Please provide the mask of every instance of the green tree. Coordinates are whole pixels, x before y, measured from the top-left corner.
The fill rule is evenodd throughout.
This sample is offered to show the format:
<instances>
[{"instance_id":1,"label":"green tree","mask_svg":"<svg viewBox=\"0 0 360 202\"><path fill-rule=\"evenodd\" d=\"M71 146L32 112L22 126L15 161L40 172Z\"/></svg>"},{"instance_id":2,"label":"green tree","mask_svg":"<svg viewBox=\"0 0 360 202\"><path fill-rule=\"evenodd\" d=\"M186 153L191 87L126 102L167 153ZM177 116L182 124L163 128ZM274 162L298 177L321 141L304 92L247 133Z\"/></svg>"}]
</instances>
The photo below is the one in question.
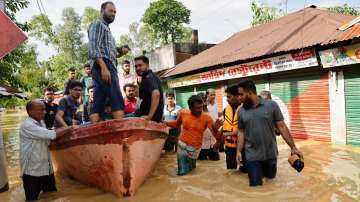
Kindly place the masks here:
<instances>
[{"instance_id":1,"label":"green tree","mask_svg":"<svg viewBox=\"0 0 360 202\"><path fill-rule=\"evenodd\" d=\"M190 17L191 11L187 8L180 2L175 0L158 0L150 3L150 6L146 10L141 21L151 29L151 34L153 34L155 39L160 39L161 44L167 44L171 42L178 42L182 40L185 36L184 29L184 24L190 24Z\"/></svg>"},{"instance_id":2,"label":"green tree","mask_svg":"<svg viewBox=\"0 0 360 202\"><path fill-rule=\"evenodd\" d=\"M251 7L252 17L251 26L255 26L267 23L272 21L278 17L279 17L279 14L278 9L274 8L267 5L258 4L256 1L252 1L251 3Z\"/></svg>"},{"instance_id":3,"label":"green tree","mask_svg":"<svg viewBox=\"0 0 360 202\"><path fill-rule=\"evenodd\" d=\"M343 6L337 6L329 7L328 10L339 13L343 14L356 16L360 16L360 10L345 3Z\"/></svg>"},{"instance_id":4,"label":"green tree","mask_svg":"<svg viewBox=\"0 0 360 202\"><path fill-rule=\"evenodd\" d=\"M95 17L96 9L86 8L84 12L85 17L80 17L73 8L64 8L62 15L62 23L58 25L54 26L48 18L47 16L33 16L30 23L32 29L30 35L37 39L53 46L57 50L57 54L49 59L43 66L45 72L47 72L47 79L50 79L55 82L57 89L63 89L63 84L67 77L67 70L71 65L79 70L82 70L83 65L87 60L87 55L88 49L87 45L83 40L84 35L82 31L84 31L86 25L92 21Z\"/></svg>"},{"instance_id":5,"label":"green tree","mask_svg":"<svg viewBox=\"0 0 360 202\"><path fill-rule=\"evenodd\" d=\"M86 7L82 16L82 24L81 26L83 30L87 30L92 22L93 22L97 19L98 19L100 15L100 11L91 7Z\"/></svg>"}]
</instances>

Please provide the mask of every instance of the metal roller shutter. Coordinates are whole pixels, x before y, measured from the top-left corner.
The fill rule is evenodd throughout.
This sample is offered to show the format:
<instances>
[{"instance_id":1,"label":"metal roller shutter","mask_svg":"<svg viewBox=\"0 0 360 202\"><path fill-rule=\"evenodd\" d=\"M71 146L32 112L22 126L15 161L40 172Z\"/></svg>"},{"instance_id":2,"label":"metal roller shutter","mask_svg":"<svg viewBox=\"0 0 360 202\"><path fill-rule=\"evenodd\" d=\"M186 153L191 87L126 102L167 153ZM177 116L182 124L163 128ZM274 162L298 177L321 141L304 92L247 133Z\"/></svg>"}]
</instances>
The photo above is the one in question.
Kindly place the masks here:
<instances>
[{"instance_id":1,"label":"metal roller shutter","mask_svg":"<svg viewBox=\"0 0 360 202\"><path fill-rule=\"evenodd\" d=\"M270 84L270 89L274 99L279 105L284 115L285 120L290 127L291 134L295 137L305 139L309 138L326 141L330 141L331 137L330 130L329 92L328 73L327 71L316 69L311 69L309 70L299 71L295 73L284 73L273 75Z\"/></svg>"},{"instance_id":2,"label":"metal roller shutter","mask_svg":"<svg viewBox=\"0 0 360 202\"><path fill-rule=\"evenodd\" d=\"M349 144L356 145L360 146L360 71L359 66L357 69L353 68L344 71L345 85L345 100L346 122L346 129L347 143Z\"/></svg>"}]
</instances>

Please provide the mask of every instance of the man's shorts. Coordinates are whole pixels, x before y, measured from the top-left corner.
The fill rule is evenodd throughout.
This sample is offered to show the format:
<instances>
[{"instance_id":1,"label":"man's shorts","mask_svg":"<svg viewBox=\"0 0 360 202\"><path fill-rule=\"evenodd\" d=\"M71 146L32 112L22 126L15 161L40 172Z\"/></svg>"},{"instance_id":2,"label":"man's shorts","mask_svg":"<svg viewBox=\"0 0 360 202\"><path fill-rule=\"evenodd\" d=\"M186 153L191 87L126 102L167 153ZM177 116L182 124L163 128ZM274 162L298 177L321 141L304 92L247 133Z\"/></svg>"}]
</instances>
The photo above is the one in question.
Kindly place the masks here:
<instances>
[{"instance_id":1,"label":"man's shorts","mask_svg":"<svg viewBox=\"0 0 360 202\"><path fill-rule=\"evenodd\" d=\"M119 83L119 79L117 73L117 69L109 59L103 58L104 61L110 72L111 76L111 83L107 83L102 80L101 75L101 70L98 64L95 62L92 68L92 76L94 88L94 104L92 105L90 110L91 114L95 113L102 114L105 110L106 101L109 100L112 111L113 112L119 111L124 109L124 101L120 90Z\"/></svg>"},{"instance_id":2,"label":"man's shorts","mask_svg":"<svg viewBox=\"0 0 360 202\"><path fill-rule=\"evenodd\" d=\"M46 192L53 192L57 191L55 183L55 179L54 174L50 174L52 175L42 176L37 176L23 175L22 177L23 181L23 185L26 197L26 201L33 201L38 200L38 197L41 191Z\"/></svg>"},{"instance_id":3,"label":"man's shorts","mask_svg":"<svg viewBox=\"0 0 360 202\"><path fill-rule=\"evenodd\" d=\"M262 178L265 177L271 179L275 178L277 170L277 159L268 159L270 160L256 161L252 161L246 160L246 164L248 172L250 186L257 186L262 185Z\"/></svg>"}]
</instances>

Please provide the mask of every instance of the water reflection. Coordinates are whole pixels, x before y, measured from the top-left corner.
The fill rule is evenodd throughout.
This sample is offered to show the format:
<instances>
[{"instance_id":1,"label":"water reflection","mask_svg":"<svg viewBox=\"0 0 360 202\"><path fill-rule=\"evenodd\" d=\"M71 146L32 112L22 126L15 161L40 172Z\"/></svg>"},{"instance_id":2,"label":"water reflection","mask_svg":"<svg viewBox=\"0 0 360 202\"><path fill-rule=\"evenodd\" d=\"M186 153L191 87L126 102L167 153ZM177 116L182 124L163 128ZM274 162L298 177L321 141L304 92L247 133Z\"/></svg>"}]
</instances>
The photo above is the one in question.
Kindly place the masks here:
<instances>
[{"instance_id":1,"label":"water reflection","mask_svg":"<svg viewBox=\"0 0 360 202\"><path fill-rule=\"evenodd\" d=\"M187 176L181 177L176 176L176 154L163 154L155 170L134 197L120 200L132 202L143 201L165 202L172 201L206 202L213 201L219 202L224 201L236 202L241 201L297 201L301 202L306 201L324 202L331 201L360 201L360 148L348 146L336 146L329 144L312 141L297 141L298 145L305 155L305 169L299 174L288 164L287 159L290 151L283 142L279 140L279 150L278 171L276 180L265 180L263 187L252 188L248 186L247 175L225 170L224 155L221 161L213 162L200 162L194 172ZM0 124L4 132L8 159L9 175L11 190L6 193L0 194L0 201L24 201L24 194L19 176L18 155L18 123L25 118L25 112L11 112L1 116ZM58 191L57 193L40 195L41 201L102 201L121 201L113 195L94 188L83 185L71 179L56 175Z\"/></svg>"}]
</instances>

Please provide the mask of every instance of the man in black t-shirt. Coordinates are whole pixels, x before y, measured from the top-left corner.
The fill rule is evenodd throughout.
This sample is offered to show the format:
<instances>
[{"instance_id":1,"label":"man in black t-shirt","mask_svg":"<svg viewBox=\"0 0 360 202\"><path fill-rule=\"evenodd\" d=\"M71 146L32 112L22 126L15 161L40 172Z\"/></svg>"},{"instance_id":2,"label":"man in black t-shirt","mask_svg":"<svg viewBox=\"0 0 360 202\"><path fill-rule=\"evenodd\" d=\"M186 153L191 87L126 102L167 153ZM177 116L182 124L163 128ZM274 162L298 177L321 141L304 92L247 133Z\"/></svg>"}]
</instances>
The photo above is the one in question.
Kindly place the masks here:
<instances>
[{"instance_id":1,"label":"man in black t-shirt","mask_svg":"<svg viewBox=\"0 0 360 202\"><path fill-rule=\"evenodd\" d=\"M51 88L46 88L44 91L44 101L46 113L44 120L46 125L47 129L51 129L53 128L56 114L58 105L54 103L53 104L54 98L54 90Z\"/></svg>"},{"instance_id":2,"label":"man in black t-shirt","mask_svg":"<svg viewBox=\"0 0 360 202\"><path fill-rule=\"evenodd\" d=\"M135 111L135 116L139 116L144 118L148 120L159 122L162 120L163 114L164 105L163 92L160 79L155 75L149 67L149 59L145 56L140 56L135 59L135 67L137 75L141 77L141 82L139 86L139 96L142 100L141 104L139 109Z\"/></svg>"}]
</instances>

